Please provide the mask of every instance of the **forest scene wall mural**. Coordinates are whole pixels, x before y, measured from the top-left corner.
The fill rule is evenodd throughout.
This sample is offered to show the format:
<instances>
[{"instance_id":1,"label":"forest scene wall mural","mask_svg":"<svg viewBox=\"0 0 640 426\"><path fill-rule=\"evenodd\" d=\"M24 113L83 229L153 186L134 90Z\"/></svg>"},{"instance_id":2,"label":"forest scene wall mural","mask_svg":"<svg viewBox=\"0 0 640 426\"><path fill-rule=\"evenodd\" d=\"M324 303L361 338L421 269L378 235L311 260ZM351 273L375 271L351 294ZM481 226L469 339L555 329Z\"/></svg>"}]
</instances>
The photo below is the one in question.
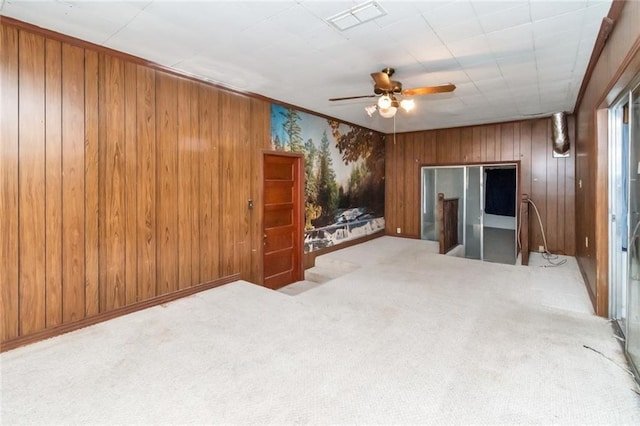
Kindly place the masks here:
<instances>
[{"instance_id":1,"label":"forest scene wall mural","mask_svg":"<svg viewBox=\"0 0 640 426\"><path fill-rule=\"evenodd\" d=\"M327 247L384 230L384 136L374 131L305 113L294 109L272 104L271 113L271 138L272 148L279 151L304 153L305 199L305 253Z\"/></svg>"}]
</instances>

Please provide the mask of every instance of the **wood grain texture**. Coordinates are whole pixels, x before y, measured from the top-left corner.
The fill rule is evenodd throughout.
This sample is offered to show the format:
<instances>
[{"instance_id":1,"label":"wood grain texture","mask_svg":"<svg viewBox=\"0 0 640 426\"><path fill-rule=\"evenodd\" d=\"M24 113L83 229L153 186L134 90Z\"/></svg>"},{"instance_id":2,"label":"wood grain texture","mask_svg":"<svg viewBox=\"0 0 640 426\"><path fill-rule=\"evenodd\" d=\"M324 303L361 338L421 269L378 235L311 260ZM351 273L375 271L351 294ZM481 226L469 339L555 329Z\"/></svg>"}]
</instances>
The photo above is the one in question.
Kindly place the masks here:
<instances>
[{"instance_id":1,"label":"wood grain texture","mask_svg":"<svg viewBox=\"0 0 640 426\"><path fill-rule=\"evenodd\" d=\"M178 258L178 288L182 289L191 286L192 266L192 229L193 211L192 198L193 188L191 176L192 159L191 152L191 141L193 137L191 133L191 99L190 82L180 79L177 85L177 175L177 189L178 207L177 213L178 226L177 230Z\"/></svg>"},{"instance_id":2,"label":"wood grain texture","mask_svg":"<svg viewBox=\"0 0 640 426\"><path fill-rule=\"evenodd\" d=\"M0 309L1 313L0 341L6 341L15 338L19 335L19 230L19 96L18 84L19 72L18 68L19 58L18 53L19 37L17 29L0 25L0 141L0 210L2 217L0 224L0 292Z\"/></svg>"},{"instance_id":3,"label":"wood grain texture","mask_svg":"<svg viewBox=\"0 0 640 426\"><path fill-rule=\"evenodd\" d=\"M104 134L99 143L104 146L104 174L102 183L104 187L104 207L101 217L101 226L104 230L102 245L104 249L102 268L105 272L104 279L100 284L101 294L101 310L111 310L126 304L125 287L126 244L125 237L125 171L125 123L124 95L125 91L124 78L124 61L104 55L104 65L100 83L103 87L101 99L101 117L103 121L101 125Z\"/></svg>"},{"instance_id":4,"label":"wood grain texture","mask_svg":"<svg viewBox=\"0 0 640 426\"><path fill-rule=\"evenodd\" d=\"M3 350L15 342L29 342L138 306L146 306L173 294L188 294L183 290L199 289L235 276L259 282L262 273L261 216L247 207L248 199L259 200L261 151L270 147L270 103L260 99L253 99L126 60L126 56L92 49L90 44L52 38L31 28L17 29L0 21L0 80L1 96L0 193L2 247L0 307L2 311L1 341Z\"/></svg>"},{"instance_id":5,"label":"wood grain texture","mask_svg":"<svg viewBox=\"0 0 640 426\"><path fill-rule=\"evenodd\" d=\"M251 267L249 281L262 284L263 270L263 234L262 230L263 212L259 207L263 202L262 179L261 173L255 173L262 168L263 151L271 148L270 135L271 126L270 113L271 105L267 102L257 99L251 99L251 139L253 146L252 150L254 153L251 157L251 170L253 171L251 183L251 198L254 204L254 208L249 211L251 228L250 230L251 250L250 265Z\"/></svg>"},{"instance_id":6,"label":"wood grain texture","mask_svg":"<svg viewBox=\"0 0 640 426\"><path fill-rule=\"evenodd\" d=\"M547 204L545 196L547 189L547 184L546 180L547 172L547 156L548 152L547 147L548 144L543 144L533 143L532 148L532 154L531 175L532 179L531 190L529 194L530 198L535 204L540 215L543 225L547 225ZM543 120L538 120L533 123L532 132L532 141L542 140L546 140L548 127L547 121ZM534 251L539 245L543 245L541 227L533 227L530 231L530 238ZM537 223L535 208L531 213L533 223Z\"/></svg>"},{"instance_id":7,"label":"wood grain texture","mask_svg":"<svg viewBox=\"0 0 640 426\"><path fill-rule=\"evenodd\" d=\"M20 31L19 40L20 55L19 60L19 138L19 199L20 277L20 334L35 332L45 328L46 274L45 203L45 43L44 37Z\"/></svg>"},{"instance_id":8,"label":"wood grain texture","mask_svg":"<svg viewBox=\"0 0 640 426\"><path fill-rule=\"evenodd\" d=\"M137 150L137 71L135 63L125 62L124 67L124 168L124 219L125 233L124 237L125 245L125 304L129 305L138 301L137 264L138 260L137 239L137 169L138 165Z\"/></svg>"},{"instance_id":9,"label":"wood grain texture","mask_svg":"<svg viewBox=\"0 0 640 426\"><path fill-rule=\"evenodd\" d=\"M199 136L201 152L199 162L200 187L198 192L200 213L199 222L200 251L198 260L201 281L212 280L220 275L220 252L218 243L220 231L220 189L219 185L220 179L219 174L215 171L220 171L219 158L219 118L218 114L219 106L219 91L199 84Z\"/></svg>"},{"instance_id":10,"label":"wood grain texture","mask_svg":"<svg viewBox=\"0 0 640 426\"><path fill-rule=\"evenodd\" d=\"M236 164L238 169L236 203L236 211L239 219L237 233L237 262L236 267L241 276L245 280L250 279L251 267L251 257L244 254L249 254L251 250L250 217L251 213L248 207L248 200L251 199L251 177L254 170L251 169L251 162L245 153L254 152L250 137L251 113L251 102L249 98L243 97L237 97L240 110L238 115L245 118L238 121L238 127L234 147ZM301 258L302 250L297 255L297 259Z\"/></svg>"},{"instance_id":11,"label":"wood grain texture","mask_svg":"<svg viewBox=\"0 0 640 426\"><path fill-rule=\"evenodd\" d=\"M191 272L191 286L196 285L200 283L200 266L199 262L200 242L199 232L200 226L200 199L199 195L200 179L200 159L202 145L199 136L199 84L191 82L189 85L189 94L190 100L189 107L190 121L189 119L190 137L189 146L190 174L189 178L191 185L191 226Z\"/></svg>"},{"instance_id":12,"label":"wood grain texture","mask_svg":"<svg viewBox=\"0 0 640 426\"><path fill-rule=\"evenodd\" d=\"M546 155L547 160L546 169L546 220L545 230L548 249L553 252L557 253L559 249L558 234L558 213L560 201L558 197L559 184L558 183L558 170L560 159L553 157L553 151L551 143L546 145L547 150ZM551 138L551 123L547 123L547 133Z\"/></svg>"},{"instance_id":13,"label":"wood grain texture","mask_svg":"<svg viewBox=\"0 0 640 426\"><path fill-rule=\"evenodd\" d=\"M99 55L95 52L85 51L85 89L84 136L85 140L84 153L84 173L85 191L84 198L85 220L85 239L84 243L85 259L85 316L96 315L100 310L100 301L99 280L100 276L99 251L100 242L99 237L99 170L105 166L100 166L99 157Z\"/></svg>"},{"instance_id":14,"label":"wood grain texture","mask_svg":"<svg viewBox=\"0 0 640 426\"><path fill-rule=\"evenodd\" d=\"M622 7L620 15L615 21L615 27L606 40L602 53L593 67L591 77L583 82L581 90L582 95L575 109L575 178L583 183L575 188L575 225L576 257L583 276L588 285L597 314L606 317L608 313L606 298L608 286L608 238L599 238L606 233L608 215L606 211L607 188L601 184L608 177L608 158L606 154L608 136L600 137L597 119L599 109L606 108L612 103L640 72L640 27L637 23L640 18L640 3L632 1L617 2L616 10ZM584 243L588 237L589 247Z\"/></svg>"},{"instance_id":15,"label":"wood grain texture","mask_svg":"<svg viewBox=\"0 0 640 426\"><path fill-rule=\"evenodd\" d=\"M156 130L157 150L157 177L158 181L156 198L157 202L157 295L165 294L178 290L178 213L177 168L177 79L163 73L156 73L156 96L157 126Z\"/></svg>"},{"instance_id":16,"label":"wood grain texture","mask_svg":"<svg viewBox=\"0 0 640 426\"><path fill-rule=\"evenodd\" d=\"M156 157L156 133L155 124L156 120L155 109L155 71L137 65L136 70L137 89L136 106L137 110L136 117L137 174L136 178L137 190L136 208L137 230L136 235L138 300L145 300L156 296Z\"/></svg>"},{"instance_id":17,"label":"wood grain texture","mask_svg":"<svg viewBox=\"0 0 640 426\"><path fill-rule=\"evenodd\" d=\"M387 234L397 235L396 230L400 227L402 236L420 238L420 166L446 165L506 161L520 161L520 174L521 192L529 194L541 211L544 226L552 229L555 235L552 248L559 253L574 253L572 244L568 242L572 237L571 215L574 210L572 198L560 197L559 188L573 182L572 167L565 167L560 175L558 165L550 158L549 119L543 119L475 126L455 129L443 129L395 135L399 145L394 146L392 137L387 138L386 155L386 184L385 217ZM535 250L544 243L537 219L531 219L530 224L531 247ZM407 154L419 159L418 172L411 176L412 170ZM447 152L449 146L453 146L453 152ZM548 164L556 168L547 171ZM553 204L549 210L547 204Z\"/></svg>"},{"instance_id":18,"label":"wood grain texture","mask_svg":"<svg viewBox=\"0 0 640 426\"><path fill-rule=\"evenodd\" d=\"M223 276L234 272L238 272L237 245L238 238L237 233L239 226L236 221L238 194L235 187L239 172L232 166L236 160L234 146L235 139L237 135L237 124L233 121L234 109L239 106L231 94L220 92L220 144L219 146L221 174L220 178L221 210L221 218L220 239L225 250L221 252L221 272Z\"/></svg>"},{"instance_id":19,"label":"wood grain texture","mask_svg":"<svg viewBox=\"0 0 640 426\"><path fill-rule=\"evenodd\" d=\"M84 166L84 110L85 106L84 83L84 49L66 44L62 45L62 59L64 66L62 77L62 164L63 175L62 186L63 213L62 230L63 272L63 322L75 321L85 317L85 245Z\"/></svg>"},{"instance_id":20,"label":"wood grain texture","mask_svg":"<svg viewBox=\"0 0 640 426\"><path fill-rule=\"evenodd\" d=\"M46 230L46 327L52 327L61 323L63 310L62 303L62 284L63 280L62 249L62 213L63 202L62 197L62 105L62 46L60 42L52 40L45 40L46 95L45 118L46 174L45 178L46 186L45 214Z\"/></svg>"}]
</instances>

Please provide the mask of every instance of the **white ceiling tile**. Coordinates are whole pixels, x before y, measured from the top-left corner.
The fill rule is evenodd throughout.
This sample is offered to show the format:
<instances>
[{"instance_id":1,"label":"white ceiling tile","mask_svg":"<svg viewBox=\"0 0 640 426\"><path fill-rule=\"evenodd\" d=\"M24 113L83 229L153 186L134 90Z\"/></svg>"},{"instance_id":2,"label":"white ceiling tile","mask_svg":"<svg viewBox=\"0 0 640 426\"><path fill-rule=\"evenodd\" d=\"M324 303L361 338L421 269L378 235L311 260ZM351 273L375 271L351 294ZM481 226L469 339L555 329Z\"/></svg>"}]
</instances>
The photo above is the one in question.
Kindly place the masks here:
<instances>
[{"instance_id":1,"label":"white ceiling tile","mask_svg":"<svg viewBox=\"0 0 640 426\"><path fill-rule=\"evenodd\" d=\"M465 21L476 17L475 12L469 0L459 0L447 3L441 6L427 11L423 11L423 15L431 27L435 29L444 27L461 21Z\"/></svg>"},{"instance_id":2,"label":"white ceiling tile","mask_svg":"<svg viewBox=\"0 0 640 426\"><path fill-rule=\"evenodd\" d=\"M488 39L493 52L497 57L516 54L533 50L533 35L532 24L529 23L514 27L505 30L497 31L487 34Z\"/></svg>"},{"instance_id":3,"label":"white ceiling tile","mask_svg":"<svg viewBox=\"0 0 640 426\"><path fill-rule=\"evenodd\" d=\"M466 75L472 80L487 80L494 79L502 77L500 69L495 61L490 61L492 62L487 62L470 66L464 68Z\"/></svg>"},{"instance_id":4,"label":"white ceiling tile","mask_svg":"<svg viewBox=\"0 0 640 426\"><path fill-rule=\"evenodd\" d=\"M466 82L460 82L456 83L455 97L461 99L465 99L472 96L482 96L482 93L478 89L472 81L468 81Z\"/></svg>"},{"instance_id":5,"label":"white ceiling tile","mask_svg":"<svg viewBox=\"0 0 640 426\"><path fill-rule=\"evenodd\" d=\"M568 42L575 43L580 41L580 37L575 30L568 30L564 31L545 33L534 32L534 45L536 50L544 49L552 47L558 44L563 44Z\"/></svg>"},{"instance_id":6,"label":"white ceiling tile","mask_svg":"<svg viewBox=\"0 0 640 426\"><path fill-rule=\"evenodd\" d=\"M125 24L119 22L118 13L114 12L104 16L94 10L88 10L69 3L61 2L6 2L2 10L2 14L27 22L32 22L44 28L52 28L61 33L86 40L100 45ZM125 5L122 11L123 16L133 16L140 11ZM91 26L87 26L87 22L91 22ZM120 10L117 5L114 10Z\"/></svg>"},{"instance_id":7,"label":"white ceiling tile","mask_svg":"<svg viewBox=\"0 0 640 426\"><path fill-rule=\"evenodd\" d=\"M359 3L358 1L345 0L341 1L334 1L300 0L299 4L319 18L326 19L349 9ZM269 1L265 1L264 3L266 7L273 2Z\"/></svg>"},{"instance_id":8,"label":"white ceiling tile","mask_svg":"<svg viewBox=\"0 0 640 426\"><path fill-rule=\"evenodd\" d=\"M488 15L505 11L514 8L524 6L528 7L528 0L524 0L520 1L514 0L507 1L501 0L482 0L480 1L472 1L472 5L478 17L483 17L484 15Z\"/></svg>"},{"instance_id":9,"label":"white ceiling tile","mask_svg":"<svg viewBox=\"0 0 640 426\"><path fill-rule=\"evenodd\" d=\"M552 112L556 109L573 107L602 18L608 11L611 1L565 2L512 1L404 1L378 0L388 15L342 33L323 20L363 1L342 1L289 0L273 1L192 1L158 0L141 2L40 2L12 1L3 3L2 14L138 56L225 86L247 91L381 131L393 132L393 121L367 116L362 107L373 100L368 98L343 102L328 102L329 97L372 94L371 74L389 65L397 68L394 77L408 88L453 82L458 87L454 93L420 97L416 111L411 114L399 114L396 121L397 131L420 130L518 119L524 113ZM535 27L527 18L537 19Z\"/></svg>"},{"instance_id":10,"label":"white ceiling tile","mask_svg":"<svg viewBox=\"0 0 640 426\"><path fill-rule=\"evenodd\" d=\"M483 94L495 95L504 92L508 93L508 88L505 84L504 80L500 76L500 78L484 80L478 80L474 82L476 86Z\"/></svg>"},{"instance_id":11,"label":"white ceiling tile","mask_svg":"<svg viewBox=\"0 0 640 426\"><path fill-rule=\"evenodd\" d=\"M485 15L479 18L479 21L485 33L488 33L501 30L531 22L529 7L527 4L512 8L504 9L495 13Z\"/></svg>"},{"instance_id":12,"label":"white ceiling tile","mask_svg":"<svg viewBox=\"0 0 640 426\"><path fill-rule=\"evenodd\" d=\"M438 28L435 31L442 42L446 44L461 40L479 36L485 34L480 24L477 19L472 19Z\"/></svg>"},{"instance_id":13,"label":"white ceiling tile","mask_svg":"<svg viewBox=\"0 0 640 426\"><path fill-rule=\"evenodd\" d=\"M539 1L533 0L530 2L531 16L534 21L562 14L580 9L583 9L587 7L587 0L581 0L547 1Z\"/></svg>"},{"instance_id":14,"label":"white ceiling tile","mask_svg":"<svg viewBox=\"0 0 640 426\"><path fill-rule=\"evenodd\" d=\"M379 4L387 13L383 16L374 20L376 25L382 28L386 28L390 25L396 24L410 18L418 17L421 18L420 11L416 7L415 2L393 1L378 1Z\"/></svg>"},{"instance_id":15,"label":"white ceiling tile","mask_svg":"<svg viewBox=\"0 0 640 426\"><path fill-rule=\"evenodd\" d=\"M535 36L547 34L546 35L568 31L574 31L579 30L584 23L585 9L581 9L560 15L556 15L551 17L539 20L534 20L533 25Z\"/></svg>"},{"instance_id":16,"label":"white ceiling tile","mask_svg":"<svg viewBox=\"0 0 640 426\"><path fill-rule=\"evenodd\" d=\"M484 35L480 35L480 36L469 38L451 43L447 43L446 46L452 55L462 64L462 62L467 63L481 62L489 59L492 53L487 37Z\"/></svg>"},{"instance_id":17,"label":"white ceiling tile","mask_svg":"<svg viewBox=\"0 0 640 426\"><path fill-rule=\"evenodd\" d=\"M461 98L462 103L468 107L485 107L487 104L487 100L485 96L483 94L479 93L479 94L472 95L468 95Z\"/></svg>"},{"instance_id":18,"label":"white ceiling tile","mask_svg":"<svg viewBox=\"0 0 640 426\"><path fill-rule=\"evenodd\" d=\"M609 0L598 2L594 2L590 1L587 8L585 11L586 20L590 21L601 22L603 18L607 16L609 11L611 7L611 1Z\"/></svg>"}]
</instances>

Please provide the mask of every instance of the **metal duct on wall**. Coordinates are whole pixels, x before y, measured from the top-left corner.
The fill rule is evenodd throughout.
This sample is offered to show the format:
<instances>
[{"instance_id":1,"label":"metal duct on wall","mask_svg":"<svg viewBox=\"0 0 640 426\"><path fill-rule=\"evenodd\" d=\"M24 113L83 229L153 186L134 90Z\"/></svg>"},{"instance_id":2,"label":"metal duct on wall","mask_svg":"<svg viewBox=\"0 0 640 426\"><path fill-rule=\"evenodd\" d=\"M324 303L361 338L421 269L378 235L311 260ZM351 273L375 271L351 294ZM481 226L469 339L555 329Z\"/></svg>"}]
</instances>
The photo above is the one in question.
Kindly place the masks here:
<instances>
[{"instance_id":1,"label":"metal duct on wall","mask_svg":"<svg viewBox=\"0 0 640 426\"><path fill-rule=\"evenodd\" d=\"M568 156L568 152L570 147L570 143L568 133L567 120L565 112L560 112L552 114L552 136L553 152L554 156Z\"/></svg>"}]
</instances>

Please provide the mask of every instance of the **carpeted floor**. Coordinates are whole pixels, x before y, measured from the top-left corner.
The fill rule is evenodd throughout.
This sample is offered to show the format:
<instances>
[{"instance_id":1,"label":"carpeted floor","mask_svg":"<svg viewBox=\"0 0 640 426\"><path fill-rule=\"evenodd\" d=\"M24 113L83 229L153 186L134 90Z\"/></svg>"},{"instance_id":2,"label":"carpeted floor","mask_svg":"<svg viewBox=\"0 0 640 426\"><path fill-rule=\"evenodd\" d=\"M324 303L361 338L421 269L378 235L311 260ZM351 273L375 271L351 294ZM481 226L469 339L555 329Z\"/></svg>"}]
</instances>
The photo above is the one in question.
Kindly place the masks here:
<instances>
[{"instance_id":1,"label":"carpeted floor","mask_svg":"<svg viewBox=\"0 0 640 426\"><path fill-rule=\"evenodd\" d=\"M427 423L432 424L640 424L640 398L633 378L627 373L624 357L608 321L594 316L574 259L559 268L543 268L545 262L534 255L531 267L496 264L434 254L432 242L384 237L321 257L325 267L347 261L360 267L338 278L292 296L240 281L0 355L2 382L0 421L4 424L224 423L243 424Z\"/></svg>"}]
</instances>

